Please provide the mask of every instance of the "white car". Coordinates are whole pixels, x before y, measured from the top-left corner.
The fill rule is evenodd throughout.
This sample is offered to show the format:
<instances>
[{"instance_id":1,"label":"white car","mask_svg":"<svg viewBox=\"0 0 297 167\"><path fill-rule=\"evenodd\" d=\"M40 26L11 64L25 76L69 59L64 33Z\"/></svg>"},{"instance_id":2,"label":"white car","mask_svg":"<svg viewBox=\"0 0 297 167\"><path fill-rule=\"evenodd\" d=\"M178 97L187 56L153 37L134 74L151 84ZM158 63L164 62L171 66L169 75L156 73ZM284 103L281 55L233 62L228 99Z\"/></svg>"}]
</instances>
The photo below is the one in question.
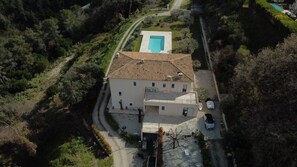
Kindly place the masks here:
<instances>
[{"instance_id":1,"label":"white car","mask_svg":"<svg viewBox=\"0 0 297 167\"><path fill-rule=\"evenodd\" d=\"M211 114L207 113L204 115L205 128L208 130L214 129L215 127L215 123L213 118Z\"/></svg>"},{"instance_id":2,"label":"white car","mask_svg":"<svg viewBox=\"0 0 297 167\"><path fill-rule=\"evenodd\" d=\"M205 102L206 102L206 105L207 109L212 110L216 109L215 108L215 106L214 101L208 98Z\"/></svg>"}]
</instances>

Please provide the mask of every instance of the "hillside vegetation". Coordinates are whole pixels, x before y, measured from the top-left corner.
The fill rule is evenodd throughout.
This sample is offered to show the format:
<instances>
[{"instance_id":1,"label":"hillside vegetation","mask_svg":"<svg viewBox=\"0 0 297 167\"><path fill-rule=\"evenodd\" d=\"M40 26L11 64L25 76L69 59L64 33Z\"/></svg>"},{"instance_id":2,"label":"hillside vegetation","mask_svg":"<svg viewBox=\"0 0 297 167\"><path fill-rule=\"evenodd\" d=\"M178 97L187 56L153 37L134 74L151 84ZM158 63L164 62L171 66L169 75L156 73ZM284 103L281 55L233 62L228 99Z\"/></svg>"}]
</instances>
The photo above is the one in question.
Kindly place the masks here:
<instances>
[{"instance_id":1,"label":"hillside vegetation","mask_svg":"<svg viewBox=\"0 0 297 167\"><path fill-rule=\"evenodd\" d=\"M131 23L131 19L128 19L130 1L92 0L90 7L80 8L90 1L59 1L37 0L28 1L16 0L12 1L0 0L0 35L0 60L0 166L48 166L53 163L60 167L60 161L63 157L68 157L67 152L62 150L68 149L67 143L77 138L81 138L80 146L93 148L91 150L87 149L86 155L91 154L97 158L102 158L95 150L100 149L82 123L82 117L90 121L90 111L91 111L101 86L102 79L114 48L126 29ZM137 13L145 5L143 0L134 0L131 9L131 14ZM73 159L73 163L79 162L79 159ZM109 165L112 159L105 162Z\"/></svg>"},{"instance_id":2,"label":"hillside vegetation","mask_svg":"<svg viewBox=\"0 0 297 167\"><path fill-rule=\"evenodd\" d=\"M221 107L226 116L229 131L225 136L225 147L226 151L232 153L238 166L247 167L253 166L257 167L264 166L274 167L281 166L296 166L297 162L295 158L297 148L296 137L297 126L293 123L297 118L297 103L296 99L297 87L297 63L296 58L297 54L297 36L278 24L272 24L270 18L266 15L251 8L243 7L243 0L229 1L221 1L212 0L203 2L206 20L208 24L211 54L212 59L220 93L225 94L221 103Z\"/></svg>"},{"instance_id":3,"label":"hillside vegetation","mask_svg":"<svg viewBox=\"0 0 297 167\"><path fill-rule=\"evenodd\" d=\"M264 49L256 56L248 56L235 67L235 75L232 81L232 95L222 104L225 112L234 121L230 121L231 132L226 140L235 151L236 158L238 159L239 166L268 166L272 167L283 166L293 166L297 163L296 158L297 143L296 136L297 127L295 123L297 118L297 66L297 35L292 35L274 49L268 48Z\"/></svg>"}]
</instances>

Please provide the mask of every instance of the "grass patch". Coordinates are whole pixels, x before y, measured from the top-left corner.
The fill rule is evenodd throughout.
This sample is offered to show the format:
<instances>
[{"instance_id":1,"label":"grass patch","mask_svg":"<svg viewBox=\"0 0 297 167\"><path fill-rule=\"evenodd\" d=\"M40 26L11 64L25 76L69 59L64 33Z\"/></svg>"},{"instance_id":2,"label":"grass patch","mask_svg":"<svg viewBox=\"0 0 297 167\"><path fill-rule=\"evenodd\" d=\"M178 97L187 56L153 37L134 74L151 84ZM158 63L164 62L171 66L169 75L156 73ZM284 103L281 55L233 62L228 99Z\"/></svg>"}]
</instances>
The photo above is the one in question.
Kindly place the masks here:
<instances>
[{"instance_id":1,"label":"grass patch","mask_svg":"<svg viewBox=\"0 0 297 167\"><path fill-rule=\"evenodd\" d=\"M183 29L188 29L188 26L186 25L181 21L171 21L171 19L172 18L163 16L161 17L157 17L155 23L149 26L145 26L142 22L138 28L144 31L168 31L172 32L172 50L174 51L177 47L177 42L183 37L183 33L180 31ZM133 51L139 51L139 50L141 43L142 37L139 35L141 31L138 31L136 27L138 38L134 39L136 40L131 41L132 45L131 49L130 49L126 46L130 44L129 43L124 47L129 49L126 50ZM191 37L191 33L188 33L187 36L190 37ZM136 32L132 33L135 34Z\"/></svg>"},{"instance_id":2,"label":"grass patch","mask_svg":"<svg viewBox=\"0 0 297 167\"><path fill-rule=\"evenodd\" d=\"M141 35L139 35L136 41L135 39L132 43L132 51L134 52L138 52L140 49L141 43L143 36Z\"/></svg>"},{"instance_id":3,"label":"grass patch","mask_svg":"<svg viewBox=\"0 0 297 167\"><path fill-rule=\"evenodd\" d=\"M174 1L174 0L170 0L169 5L170 10L173 5Z\"/></svg>"},{"instance_id":4,"label":"grass patch","mask_svg":"<svg viewBox=\"0 0 297 167\"><path fill-rule=\"evenodd\" d=\"M169 20L165 17L161 17L157 19L159 21L156 21L161 23L157 23L154 25L147 27L142 26L141 29L145 31L171 31L172 33L172 50L175 50L177 47L177 41L179 41L183 35L181 32L181 31L183 28L187 28L188 27L184 25L182 21L167 22L164 20ZM164 22L164 24L162 23L160 22Z\"/></svg>"},{"instance_id":5,"label":"grass patch","mask_svg":"<svg viewBox=\"0 0 297 167\"><path fill-rule=\"evenodd\" d=\"M183 0L181 5L180 8L181 9L190 9L190 8L192 1L193 0Z\"/></svg>"},{"instance_id":6,"label":"grass patch","mask_svg":"<svg viewBox=\"0 0 297 167\"><path fill-rule=\"evenodd\" d=\"M112 167L113 165L113 157L109 156L111 157L108 157L104 159L99 159L97 163L97 166L102 167Z\"/></svg>"},{"instance_id":7,"label":"grass patch","mask_svg":"<svg viewBox=\"0 0 297 167\"><path fill-rule=\"evenodd\" d=\"M67 166L70 164L75 164L75 166L85 166L89 167L93 166L93 162L95 159L94 155L93 155L92 151L90 151L84 143L82 138L75 138L63 144L58 147L54 154L54 159L50 161L50 166L56 167L63 166Z\"/></svg>"}]
</instances>

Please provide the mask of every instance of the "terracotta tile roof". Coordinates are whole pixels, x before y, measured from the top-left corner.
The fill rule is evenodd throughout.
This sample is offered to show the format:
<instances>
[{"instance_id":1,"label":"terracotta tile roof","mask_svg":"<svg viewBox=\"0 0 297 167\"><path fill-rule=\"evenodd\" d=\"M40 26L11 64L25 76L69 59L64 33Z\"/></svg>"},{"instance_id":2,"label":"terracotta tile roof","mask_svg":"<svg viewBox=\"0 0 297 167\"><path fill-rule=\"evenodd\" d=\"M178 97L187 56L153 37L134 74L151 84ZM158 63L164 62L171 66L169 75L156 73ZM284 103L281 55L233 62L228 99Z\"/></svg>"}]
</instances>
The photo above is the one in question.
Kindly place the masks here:
<instances>
[{"instance_id":1,"label":"terracotta tile roof","mask_svg":"<svg viewBox=\"0 0 297 167\"><path fill-rule=\"evenodd\" d=\"M194 74L192 66L192 60L190 55L186 54L174 54L152 53L130 52L119 52L117 56L113 60L108 76L111 78L125 79L146 80L157 80L161 81L170 80L182 82L194 82Z\"/></svg>"}]
</instances>

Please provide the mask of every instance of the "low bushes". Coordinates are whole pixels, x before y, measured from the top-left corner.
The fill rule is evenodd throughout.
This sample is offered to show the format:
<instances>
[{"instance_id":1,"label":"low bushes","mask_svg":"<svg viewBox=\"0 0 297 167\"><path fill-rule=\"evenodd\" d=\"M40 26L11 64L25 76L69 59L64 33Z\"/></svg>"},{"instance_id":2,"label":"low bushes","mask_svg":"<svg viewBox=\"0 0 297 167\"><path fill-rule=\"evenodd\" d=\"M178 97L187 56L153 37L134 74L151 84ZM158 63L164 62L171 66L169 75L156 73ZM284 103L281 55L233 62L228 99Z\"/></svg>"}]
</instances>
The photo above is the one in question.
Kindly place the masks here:
<instances>
[{"instance_id":1,"label":"low bushes","mask_svg":"<svg viewBox=\"0 0 297 167\"><path fill-rule=\"evenodd\" d=\"M108 154L111 154L112 152L111 146L109 144L105 139L101 133L99 131L93 123L92 126L91 126L93 134L95 134L96 137L104 148Z\"/></svg>"},{"instance_id":2,"label":"low bushes","mask_svg":"<svg viewBox=\"0 0 297 167\"><path fill-rule=\"evenodd\" d=\"M134 143L139 141L140 140L139 136L130 134L128 132L122 131L120 135L125 139L125 141L129 142L130 143Z\"/></svg>"},{"instance_id":3,"label":"low bushes","mask_svg":"<svg viewBox=\"0 0 297 167\"><path fill-rule=\"evenodd\" d=\"M285 14L282 13L278 11L267 2L267 0L256 0L255 9L258 11L263 13L264 15L272 17L271 18L271 22L276 25L281 24L281 26L282 26L287 29L291 32L293 33L297 33L297 21L295 21L291 18Z\"/></svg>"},{"instance_id":4,"label":"low bushes","mask_svg":"<svg viewBox=\"0 0 297 167\"><path fill-rule=\"evenodd\" d=\"M204 140L204 136L201 132L197 132L199 133L194 136L198 139L199 148L200 146L203 162L203 166L206 167L212 167L213 165L212 166L211 156L206 144L206 142Z\"/></svg>"},{"instance_id":5,"label":"low bushes","mask_svg":"<svg viewBox=\"0 0 297 167\"><path fill-rule=\"evenodd\" d=\"M119 125L115 119L114 119L110 113L106 112L104 112L104 115L108 123L112 128L114 131L118 131L119 129Z\"/></svg>"},{"instance_id":6,"label":"low bushes","mask_svg":"<svg viewBox=\"0 0 297 167\"><path fill-rule=\"evenodd\" d=\"M164 132L162 127L160 127L158 133L158 141L157 139L158 144L157 159L157 167L162 167L163 165L163 138Z\"/></svg>"}]
</instances>

